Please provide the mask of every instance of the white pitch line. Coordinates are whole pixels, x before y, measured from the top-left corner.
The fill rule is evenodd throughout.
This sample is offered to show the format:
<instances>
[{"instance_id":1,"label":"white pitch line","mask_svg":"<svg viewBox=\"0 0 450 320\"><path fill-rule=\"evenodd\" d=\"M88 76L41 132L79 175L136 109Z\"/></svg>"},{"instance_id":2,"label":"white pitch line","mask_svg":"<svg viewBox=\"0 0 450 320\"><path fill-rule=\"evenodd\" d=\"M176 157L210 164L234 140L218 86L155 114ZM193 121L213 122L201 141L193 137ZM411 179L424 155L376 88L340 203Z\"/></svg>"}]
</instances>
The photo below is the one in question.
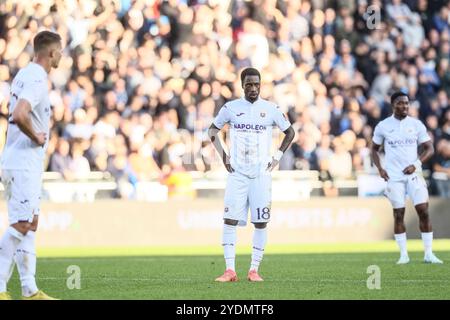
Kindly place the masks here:
<instances>
[{"instance_id":1,"label":"white pitch line","mask_svg":"<svg viewBox=\"0 0 450 320\"><path fill-rule=\"evenodd\" d=\"M76 260L89 261L94 261L98 262L100 260L123 260L123 259L140 262L153 261L169 260L175 262L185 261L185 259L181 258L175 258L155 257L144 258L144 257L103 257L76 257L52 258L44 257L40 258L38 255L38 260L42 263L50 263L55 262L72 261Z\"/></svg>"}]
</instances>

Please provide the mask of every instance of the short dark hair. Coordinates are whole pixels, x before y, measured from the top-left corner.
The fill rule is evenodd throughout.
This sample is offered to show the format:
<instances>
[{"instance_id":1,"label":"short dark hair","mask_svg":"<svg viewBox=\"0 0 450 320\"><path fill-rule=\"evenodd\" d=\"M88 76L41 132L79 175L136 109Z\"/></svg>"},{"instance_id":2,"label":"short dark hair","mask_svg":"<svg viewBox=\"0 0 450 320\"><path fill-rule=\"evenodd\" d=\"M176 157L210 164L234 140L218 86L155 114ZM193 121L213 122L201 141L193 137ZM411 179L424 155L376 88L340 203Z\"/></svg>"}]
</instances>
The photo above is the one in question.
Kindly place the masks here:
<instances>
[{"instance_id":1,"label":"short dark hair","mask_svg":"<svg viewBox=\"0 0 450 320\"><path fill-rule=\"evenodd\" d=\"M61 37L59 34L49 31L41 31L34 37L33 44L34 48L34 52L39 52L44 49L45 49L50 45L54 43L60 43L61 41Z\"/></svg>"},{"instance_id":2,"label":"short dark hair","mask_svg":"<svg viewBox=\"0 0 450 320\"><path fill-rule=\"evenodd\" d=\"M246 76L258 76L261 81L261 76L259 71L257 69L250 67L247 68L245 68L241 73L241 82L243 85Z\"/></svg>"},{"instance_id":3,"label":"short dark hair","mask_svg":"<svg viewBox=\"0 0 450 320\"><path fill-rule=\"evenodd\" d=\"M400 91L398 91L394 92L391 96L391 105L393 105L395 100L399 97L404 96L408 97L408 99L409 99L408 95L404 92Z\"/></svg>"}]
</instances>

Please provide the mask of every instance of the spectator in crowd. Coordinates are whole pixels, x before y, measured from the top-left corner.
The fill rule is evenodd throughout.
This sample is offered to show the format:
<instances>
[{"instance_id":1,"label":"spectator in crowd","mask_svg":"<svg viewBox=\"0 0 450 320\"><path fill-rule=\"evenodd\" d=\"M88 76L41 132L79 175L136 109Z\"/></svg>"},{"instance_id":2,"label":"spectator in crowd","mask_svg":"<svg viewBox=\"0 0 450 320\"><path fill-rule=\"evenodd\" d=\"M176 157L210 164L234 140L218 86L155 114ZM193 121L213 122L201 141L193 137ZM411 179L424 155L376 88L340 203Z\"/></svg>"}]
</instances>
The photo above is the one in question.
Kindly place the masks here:
<instances>
[{"instance_id":1,"label":"spectator in crowd","mask_svg":"<svg viewBox=\"0 0 450 320\"><path fill-rule=\"evenodd\" d=\"M88 140L91 138L93 131L93 126L89 122L86 111L80 107L79 109L75 110L73 114L73 123L68 124L65 128L64 136L68 139L81 139Z\"/></svg>"},{"instance_id":2,"label":"spectator in crowd","mask_svg":"<svg viewBox=\"0 0 450 320\"><path fill-rule=\"evenodd\" d=\"M133 146L133 150L129 156L128 159L130 166L139 181L148 181L153 180L159 178L160 172L161 171L153 157L153 151L150 144L145 144L137 146L136 149Z\"/></svg>"},{"instance_id":3,"label":"spectator in crowd","mask_svg":"<svg viewBox=\"0 0 450 320\"><path fill-rule=\"evenodd\" d=\"M112 175L117 186L116 190L114 190L113 195L115 198L126 199L132 199L135 197L136 191L137 178L130 165L128 161L126 153L126 149L122 149L122 151L119 151L108 159L107 170Z\"/></svg>"}]
</instances>

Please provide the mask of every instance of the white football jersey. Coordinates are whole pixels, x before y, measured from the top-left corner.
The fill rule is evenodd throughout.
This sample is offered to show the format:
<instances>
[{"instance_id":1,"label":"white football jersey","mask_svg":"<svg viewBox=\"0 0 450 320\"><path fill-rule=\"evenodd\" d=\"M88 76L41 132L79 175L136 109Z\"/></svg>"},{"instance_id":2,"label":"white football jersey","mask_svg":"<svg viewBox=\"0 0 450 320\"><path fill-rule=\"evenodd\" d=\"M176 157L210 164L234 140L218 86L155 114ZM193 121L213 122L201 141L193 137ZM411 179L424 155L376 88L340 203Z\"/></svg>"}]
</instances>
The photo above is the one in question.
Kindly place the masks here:
<instances>
[{"instance_id":1,"label":"white football jersey","mask_svg":"<svg viewBox=\"0 0 450 320\"><path fill-rule=\"evenodd\" d=\"M230 126L230 151L231 165L235 171L239 172L249 177L255 177L265 170L271 158L270 151L272 140L272 129L275 124L282 131L287 130L291 125L286 117L276 105L266 100L260 98L252 104L244 98L240 98L226 103L220 110L213 123L220 130L227 122Z\"/></svg>"},{"instance_id":2,"label":"white football jersey","mask_svg":"<svg viewBox=\"0 0 450 320\"><path fill-rule=\"evenodd\" d=\"M19 71L13 80L11 87L11 93L9 110L9 114L6 144L2 154L1 161L2 169L17 170L43 171L43 163L48 144L49 132L49 125L51 112L47 81L47 73L41 65L31 62L24 68ZM12 118L12 114L19 99L25 99L30 103L32 110L30 114L32 126L36 133L43 132L47 133L47 140L44 146L38 146L26 135L22 132Z\"/></svg>"},{"instance_id":3,"label":"white football jersey","mask_svg":"<svg viewBox=\"0 0 450 320\"><path fill-rule=\"evenodd\" d=\"M378 145L384 145L385 155L384 164L384 168L388 173L390 180L395 181L404 180L407 176L402 171L408 166L414 163L418 158L418 146L423 143L431 140L423 123L416 119L408 116L402 120L398 120L393 115L377 124L374 131L373 142Z\"/></svg>"}]
</instances>

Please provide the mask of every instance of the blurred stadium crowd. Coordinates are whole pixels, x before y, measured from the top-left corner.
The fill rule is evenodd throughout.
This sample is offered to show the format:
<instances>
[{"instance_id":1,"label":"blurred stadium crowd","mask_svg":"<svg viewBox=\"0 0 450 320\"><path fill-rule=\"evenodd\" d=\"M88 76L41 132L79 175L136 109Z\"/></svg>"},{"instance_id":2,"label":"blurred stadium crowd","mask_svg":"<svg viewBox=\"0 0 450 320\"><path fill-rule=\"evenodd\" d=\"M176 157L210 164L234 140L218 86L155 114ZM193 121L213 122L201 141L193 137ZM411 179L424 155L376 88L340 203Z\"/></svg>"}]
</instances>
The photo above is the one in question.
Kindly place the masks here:
<instances>
[{"instance_id":1,"label":"blurred stadium crowd","mask_svg":"<svg viewBox=\"0 0 450 320\"><path fill-rule=\"evenodd\" d=\"M96 0L41 0L15 1L7 0L0 3L0 150L3 146L7 124L9 84L16 72L32 59L32 37L43 28L61 33L66 49L59 68L50 73L51 102L53 109L51 139L48 154L47 170L60 172L67 180L82 179L92 171L109 171L118 182L123 181L132 185L139 181L163 180L175 172L223 170L221 162L211 160L216 156L205 132L221 106L227 101L241 96L239 74L242 67L257 67L262 73L261 97L275 101L289 117L298 133L292 148L285 154L280 165L280 170L318 170L323 181L352 178L359 172L370 172L369 144L374 126L390 113L389 94L396 89L406 90L412 99L411 114L423 120L435 142L436 155L427 168L445 178L435 180L434 192L449 197L450 155L450 1L424 0L342 0L338 1L314 0Z\"/></svg>"}]
</instances>

